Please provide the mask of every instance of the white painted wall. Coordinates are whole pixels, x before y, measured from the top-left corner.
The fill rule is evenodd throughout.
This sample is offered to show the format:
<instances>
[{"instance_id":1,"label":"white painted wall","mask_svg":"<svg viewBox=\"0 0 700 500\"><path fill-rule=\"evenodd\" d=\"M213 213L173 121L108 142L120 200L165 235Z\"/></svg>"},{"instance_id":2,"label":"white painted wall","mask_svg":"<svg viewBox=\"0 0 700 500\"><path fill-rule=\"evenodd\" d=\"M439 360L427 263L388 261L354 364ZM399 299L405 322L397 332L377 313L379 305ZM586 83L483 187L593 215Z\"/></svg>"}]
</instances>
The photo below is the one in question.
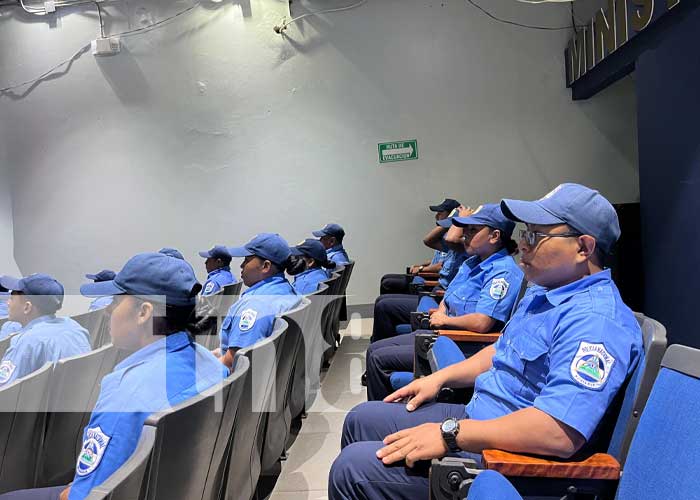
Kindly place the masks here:
<instances>
[{"instance_id":1,"label":"white painted wall","mask_svg":"<svg viewBox=\"0 0 700 500\"><path fill-rule=\"evenodd\" d=\"M12 212L12 205L10 195L10 190L9 172L6 164L2 158L2 151L0 148L0 274L5 274L17 276L19 273L13 254L14 244Z\"/></svg>"},{"instance_id":2,"label":"white painted wall","mask_svg":"<svg viewBox=\"0 0 700 500\"><path fill-rule=\"evenodd\" d=\"M574 103L564 86L563 53L569 31L534 31L496 23L462 0L373 0L351 11L308 18L277 36L272 29L287 12L287 2L272 0L208 3L148 34L124 38L121 55L99 59L83 54L65 76L41 83L26 96L0 97L0 118L5 126L0 142L16 178L13 196L16 255L23 272L50 271L75 290L84 272L119 266L133 253L169 245L180 247L204 275L195 252L216 243L238 244L260 231L278 231L294 244L328 221L346 226L348 251L358 262L350 290L353 303L369 303L377 293L379 277L430 255L418 242L432 224L426 206L450 195L472 205L507 197L537 198L562 181L579 181L599 188L615 202L638 199L634 92L628 78L589 102ZM54 28L15 9L0 9L0 86L37 75L97 36L95 11L64 11ZM182 0L125 0L108 6L108 33L138 27L145 20L160 20L190 5ZM528 6L509 0L480 1L495 13L517 21L565 26L571 21L567 5ZM386 165L377 163L377 142L417 138L420 160ZM293 2L294 14L349 2Z\"/></svg>"}]
</instances>

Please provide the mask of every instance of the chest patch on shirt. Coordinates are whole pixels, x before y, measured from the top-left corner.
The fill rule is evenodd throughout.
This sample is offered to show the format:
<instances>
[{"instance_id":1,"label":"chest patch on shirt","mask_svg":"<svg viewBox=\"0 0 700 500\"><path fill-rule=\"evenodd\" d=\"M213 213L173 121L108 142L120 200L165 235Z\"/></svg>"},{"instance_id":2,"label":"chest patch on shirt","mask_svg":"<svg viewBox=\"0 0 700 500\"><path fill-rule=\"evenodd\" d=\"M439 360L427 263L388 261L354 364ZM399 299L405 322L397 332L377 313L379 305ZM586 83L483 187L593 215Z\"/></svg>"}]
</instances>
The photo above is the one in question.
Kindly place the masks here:
<instances>
[{"instance_id":1,"label":"chest patch on shirt","mask_svg":"<svg viewBox=\"0 0 700 500\"><path fill-rule=\"evenodd\" d=\"M250 330L254 325L256 321L258 312L252 309L251 309L247 309L242 312L239 323L239 330L244 331Z\"/></svg>"},{"instance_id":2,"label":"chest patch on shirt","mask_svg":"<svg viewBox=\"0 0 700 500\"><path fill-rule=\"evenodd\" d=\"M506 296L509 288L509 284L506 279L502 278L496 278L492 280L489 292L491 298L495 300L499 300Z\"/></svg>"},{"instance_id":3,"label":"chest patch on shirt","mask_svg":"<svg viewBox=\"0 0 700 500\"><path fill-rule=\"evenodd\" d=\"M603 344L593 344L585 342L581 342L578 350L572 361L570 368L571 375L574 380L585 387L592 389L599 389L605 384L612 370L614 364L616 360L613 356L608 353Z\"/></svg>"},{"instance_id":4,"label":"chest patch on shirt","mask_svg":"<svg viewBox=\"0 0 700 500\"><path fill-rule=\"evenodd\" d=\"M7 382L13 374L16 368L15 364L10 360L4 360L0 365L0 384Z\"/></svg>"},{"instance_id":5,"label":"chest patch on shirt","mask_svg":"<svg viewBox=\"0 0 700 500\"><path fill-rule=\"evenodd\" d=\"M215 284L212 282L210 282L205 286L203 294L207 294L211 293L214 288Z\"/></svg>"},{"instance_id":6,"label":"chest patch on shirt","mask_svg":"<svg viewBox=\"0 0 700 500\"><path fill-rule=\"evenodd\" d=\"M76 467L76 472L78 476L85 476L93 472L99 465L109 442L111 437L104 434L99 426L94 428L88 428L78 459Z\"/></svg>"}]
</instances>

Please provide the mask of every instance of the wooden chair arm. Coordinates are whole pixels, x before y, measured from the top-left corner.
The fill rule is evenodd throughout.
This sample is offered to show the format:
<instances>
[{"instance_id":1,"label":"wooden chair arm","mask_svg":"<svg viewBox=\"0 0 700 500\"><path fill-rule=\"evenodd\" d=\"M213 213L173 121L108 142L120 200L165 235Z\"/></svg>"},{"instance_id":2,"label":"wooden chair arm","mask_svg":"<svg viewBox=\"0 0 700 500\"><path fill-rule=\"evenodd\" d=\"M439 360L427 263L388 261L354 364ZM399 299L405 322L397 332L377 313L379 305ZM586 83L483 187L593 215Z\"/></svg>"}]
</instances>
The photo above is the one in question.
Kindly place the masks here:
<instances>
[{"instance_id":1,"label":"wooden chair arm","mask_svg":"<svg viewBox=\"0 0 700 500\"><path fill-rule=\"evenodd\" d=\"M483 461L486 468L497 471L506 476L518 477L562 478L600 480L619 480L621 467L618 461L610 455L602 453L597 453L581 461L569 461L553 459L548 459L491 449L482 451Z\"/></svg>"},{"instance_id":2,"label":"wooden chair arm","mask_svg":"<svg viewBox=\"0 0 700 500\"><path fill-rule=\"evenodd\" d=\"M427 288L430 288L435 287L440 283L436 280L426 280L423 285Z\"/></svg>"},{"instance_id":3,"label":"wooden chair arm","mask_svg":"<svg viewBox=\"0 0 700 500\"><path fill-rule=\"evenodd\" d=\"M445 291L443 290L436 290L433 292L437 297L441 298L444 297L445 293Z\"/></svg>"},{"instance_id":4,"label":"wooden chair arm","mask_svg":"<svg viewBox=\"0 0 700 500\"><path fill-rule=\"evenodd\" d=\"M442 330L436 330L439 335L447 337L457 342L482 343L493 343L497 341L501 334L500 332L488 333L481 333L464 330Z\"/></svg>"}]
</instances>

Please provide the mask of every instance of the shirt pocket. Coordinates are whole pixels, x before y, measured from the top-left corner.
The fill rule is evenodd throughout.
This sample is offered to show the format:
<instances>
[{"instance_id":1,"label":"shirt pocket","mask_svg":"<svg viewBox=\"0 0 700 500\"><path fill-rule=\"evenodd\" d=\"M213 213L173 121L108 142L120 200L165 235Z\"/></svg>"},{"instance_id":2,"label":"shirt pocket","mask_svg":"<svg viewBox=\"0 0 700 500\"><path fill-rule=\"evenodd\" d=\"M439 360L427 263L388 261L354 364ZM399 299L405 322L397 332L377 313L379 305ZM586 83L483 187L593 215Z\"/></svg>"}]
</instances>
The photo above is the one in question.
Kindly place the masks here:
<instances>
[{"instance_id":1,"label":"shirt pocket","mask_svg":"<svg viewBox=\"0 0 700 500\"><path fill-rule=\"evenodd\" d=\"M531 332L523 331L521 334L515 335L506 342L511 351L514 366L513 367L517 373L522 385L521 394L529 400L533 400L542 389L544 387L549 369L549 358L548 360L549 347L545 341L539 336Z\"/></svg>"}]
</instances>

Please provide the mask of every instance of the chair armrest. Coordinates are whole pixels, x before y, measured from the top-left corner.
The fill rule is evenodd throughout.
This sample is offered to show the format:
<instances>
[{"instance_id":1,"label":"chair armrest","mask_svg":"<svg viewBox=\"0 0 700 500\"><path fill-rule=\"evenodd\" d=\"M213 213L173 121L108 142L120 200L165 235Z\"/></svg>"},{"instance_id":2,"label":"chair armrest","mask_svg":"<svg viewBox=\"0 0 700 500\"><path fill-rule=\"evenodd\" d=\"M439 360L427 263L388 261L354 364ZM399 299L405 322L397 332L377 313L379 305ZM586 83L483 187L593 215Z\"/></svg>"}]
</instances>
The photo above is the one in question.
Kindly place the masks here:
<instances>
[{"instance_id":1,"label":"chair armrest","mask_svg":"<svg viewBox=\"0 0 700 500\"><path fill-rule=\"evenodd\" d=\"M440 283L436 280L425 280L424 284L422 285L426 288L431 288L435 287Z\"/></svg>"},{"instance_id":2,"label":"chair armrest","mask_svg":"<svg viewBox=\"0 0 700 500\"><path fill-rule=\"evenodd\" d=\"M535 477L603 480L618 480L620 476L620 463L610 455L602 453L596 453L582 461L569 461L553 459L548 459L496 450L484 450L482 454L485 467L510 477Z\"/></svg>"},{"instance_id":3,"label":"chair armrest","mask_svg":"<svg viewBox=\"0 0 700 500\"><path fill-rule=\"evenodd\" d=\"M440 335L445 336L457 342L478 343L482 343L489 344L497 341L501 334L500 332L488 333L481 333L465 330L446 330L442 329L436 331Z\"/></svg>"},{"instance_id":4,"label":"chair armrest","mask_svg":"<svg viewBox=\"0 0 700 500\"><path fill-rule=\"evenodd\" d=\"M437 337L435 332L428 330L417 330L414 340L414 378L419 378L430 374L431 370L429 362L426 355Z\"/></svg>"},{"instance_id":5,"label":"chair armrest","mask_svg":"<svg viewBox=\"0 0 700 500\"><path fill-rule=\"evenodd\" d=\"M444 297L445 293L445 291L443 290L437 290L432 293L434 293L436 297L440 298Z\"/></svg>"}]
</instances>

